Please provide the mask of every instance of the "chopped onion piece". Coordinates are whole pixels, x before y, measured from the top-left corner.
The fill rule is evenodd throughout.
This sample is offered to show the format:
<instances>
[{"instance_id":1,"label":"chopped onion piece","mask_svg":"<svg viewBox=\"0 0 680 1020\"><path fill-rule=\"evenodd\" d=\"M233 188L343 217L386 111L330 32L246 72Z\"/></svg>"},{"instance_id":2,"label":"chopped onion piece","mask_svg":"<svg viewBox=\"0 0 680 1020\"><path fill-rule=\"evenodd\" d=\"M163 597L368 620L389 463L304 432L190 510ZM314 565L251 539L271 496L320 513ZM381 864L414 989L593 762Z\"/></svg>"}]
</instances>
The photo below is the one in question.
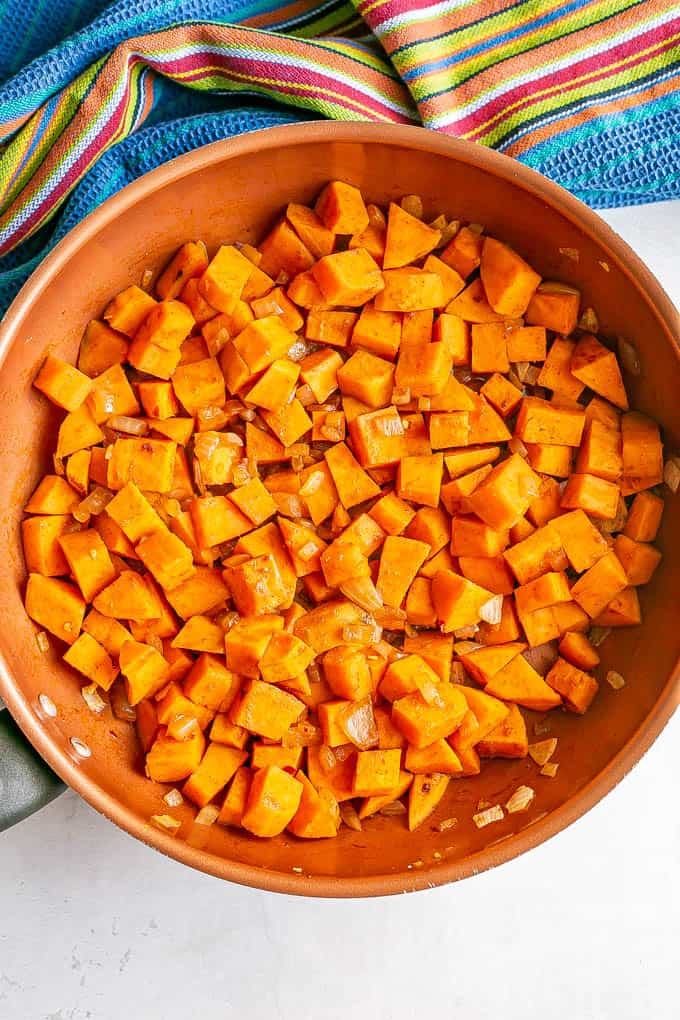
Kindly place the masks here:
<instances>
[{"instance_id":1,"label":"chopped onion piece","mask_svg":"<svg viewBox=\"0 0 680 1020\"><path fill-rule=\"evenodd\" d=\"M428 705L440 708L445 708L445 703L441 695L438 685L427 678L418 682L418 688L423 699Z\"/></svg>"},{"instance_id":2,"label":"chopped onion piece","mask_svg":"<svg viewBox=\"0 0 680 1020\"><path fill-rule=\"evenodd\" d=\"M439 822L435 827L438 832L443 832L455 827L458 823L458 819L455 817L449 817Z\"/></svg>"},{"instance_id":3,"label":"chopped onion piece","mask_svg":"<svg viewBox=\"0 0 680 1020\"><path fill-rule=\"evenodd\" d=\"M609 264L605 261L602 261L598 260L598 263L605 272L609 273L610 272L610 268Z\"/></svg>"},{"instance_id":4,"label":"chopped onion piece","mask_svg":"<svg viewBox=\"0 0 680 1020\"><path fill-rule=\"evenodd\" d=\"M587 307L583 312L577 326L583 330L595 334L599 332L599 321L595 310L591 307Z\"/></svg>"},{"instance_id":5,"label":"chopped onion piece","mask_svg":"<svg viewBox=\"0 0 680 1020\"><path fill-rule=\"evenodd\" d=\"M604 642L611 632L611 628L593 626L589 631L588 638L591 644L595 647L599 647Z\"/></svg>"},{"instance_id":6,"label":"chopped onion piece","mask_svg":"<svg viewBox=\"0 0 680 1020\"><path fill-rule=\"evenodd\" d=\"M438 230L443 231L447 224L446 218L443 214L439 214L435 219L428 224L431 228Z\"/></svg>"},{"instance_id":7,"label":"chopped onion piece","mask_svg":"<svg viewBox=\"0 0 680 1020\"><path fill-rule=\"evenodd\" d=\"M351 643L357 643L367 645L373 645L380 641L382 636L382 628L376 624L360 623L347 624L343 628L343 641Z\"/></svg>"},{"instance_id":8,"label":"chopped onion piece","mask_svg":"<svg viewBox=\"0 0 680 1020\"><path fill-rule=\"evenodd\" d=\"M406 195L401 200L400 204L402 209L406 212L418 219L423 219L423 211L424 213L422 198L418 195Z\"/></svg>"},{"instance_id":9,"label":"chopped onion piece","mask_svg":"<svg viewBox=\"0 0 680 1020\"><path fill-rule=\"evenodd\" d=\"M95 714L99 714L104 711L106 707L106 702L99 696L97 684L85 685L81 690L82 696L89 710Z\"/></svg>"},{"instance_id":10,"label":"chopped onion piece","mask_svg":"<svg viewBox=\"0 0 680 1020\"><path fill-rule=\"evenodd\" d=\"M500 623L502 619L503 603L504 599L503 595L495 595L492 599L488 600L479 610L480 619L491 625L496 625Z\"/></svg>"},{"instance_id":11,"label":"chopped onion piece","mask_svg":"<svg viewBox=\"0 0 680 1020\"><path fill-rule=\"evenodd\" d=\"M392 391L392 403L396 406L407 404L411 401L411 391L409 387L405 386L406 387L394 387ZM403 433L403 426L402 428L402 435Z\"/></svg>"},{"instance_id":12,"label":"chopped onion piece","mask_svg":"<svg viewBox=\"0 0 680 1020\"><path fill-rule=\"evenodd\" d=\"M526 381L527 374L529 370L530 366L530 362L516 362L514 365L515 372L520 382L523 383Z\"/></svg>"},{"instance_id":13,"label":"chopped onion piece","mask_svg":"<svg viewBox=\"0 0 680 1020\"><path fill-rule=\"evenodd\" d=\"M181 821L169 815L152 815L149 820L158 827L171 832L175 832L181 827Z\"/></svg>"},{"instance_id":14,"label":"chopped onion piece","mask_svg":"<svg viewBox=\"0 0 680 1020\"><path fill-rule=\"evenodd\" d=\"M167 728L167 735L173 739L180 741L185 741L191 739L192 734L197 727L198 729L198 723L195 717L182 714L177 714L169 722Z\"/></svg>"},{"instance_id":15,"label":"chopped onion piece","mask_svg":"<svg viewBox=\"0 0 680 1020\"><path fill-rule=\"evenodd\" d=\"M159 654L163 655L163 648L162 641L158 635L154 634L149 634L146 640L148 644L156 650Z\"/></svg>"},{"instance_id":16,"label":"chopped onion piece","mask_svg":"<svg viewBox=\"0 0 680 1020\"><path fill-rule=\"evenodd\" d=\"M541 768L540 773L541 775L546 776L550 778L554 778L559 768L559 764L557 763L548 762Z\"/></svg>"},{"instance_id":17,"label":"chopped onion piece","mask_svg":"<svg viewBox=\"0 0 680 1020\"><path fill-rule=\"evenodd\" d=\"M558 251L562 255L571 260L578 263L579 262L580 254L579 249L571 247L559 247Z\"/></svg>"},{"instance_id":18,"label":"chopped onion piece","mask_svg":"<svg viewBox=\"0 0 680 1020\"><path fill-rule=\"evenodd\" d=\"M552 641L528 649L522 654L531 667L543 677L547 674L559 657L556 642Z\"/></svg>"},{"instance_id":19,"label":"chopped onion piece","mask_svg":"<svg viewBox=\"0 0 680 1020\"><path fill-rule=\"evenodd\" d=\"M607 683L615 690L619 690L623 688L626 682L623 676L616 671L610 670L606 676Z\"/></svg>"},{"instance_id":20,"label":"chopped onion piece","mask_svg":"<svg viewBox=\"0 0 680 1020\"><path fill-rule=\"evenodd\" d=\"M528 449L519 437L513 436L508 442L508 447L512 453L518 454L520 456L525 459L528 457Z\"/></svg>"},{"instance_id":21,"label":"chopped onion piece","mask_svg":"<svg viewBox=\"0 0 680 1020\"><path fill-rule=\"evenodd\" d=\"M55 473L59 476L64 477L65 473L65 467L63 459L55 454L53 456L53 462Z\"/></svg>"},{"instance_id":22,"label":"chopped onion piece","mask_svg":"<svg viewBox=\"0 0 680 1020\"><path fill-rule=\"evenodd\" d=\"M530 385L536 385L540 372L540 368L538 366L531 364L527 370L524 382Z\"/></svg>"},{"instance_id":23,"label":"chopped onion piece","mask_svg":"<svg viewBox=\"0 0 680 1020\"><path fill-rule=\"evenodd\" d=\"M337 762L340 763L346 760L354 753L354 746L350 743L346 745L341 745L333 749L334 754Z\"/></svg>"},{"instance_id":24,"label":"chopped onion piece","mask_svg":"<svg viewBox=\"0 0 680 1020\"><path fill-rule=\"evenodd\" d=\"M529 745L528 750L530 756L537 765L542 766L551 758L555 751L557 746L557 738L552 737Z\"/></svg>"},{"instance_id":25,"label":"chopped onion piece","mask_svg":"<svg viewBox=\"0 0 680 1020\"><path fill-rule=\"evenodd\" d=\"M145 435L148 431L148 425L145 420L124 415L113 415L108 418L107 424L111 428L122 433L138 436Z\"/></svg>"},{"instance_id":26,"label":"chopped onion piece","mask_svg":"<svg viewBox=\"0 0 680 1020\"><path fill-rule=\"evenodd\" d=\"M638 352L636 348L630 341L623 337L619 336L617 342L618 357L625 371L634 376L639 376L641 373L641 367Z\"/></svg>"},{"instance_id":27,"label":"chopped onion piece","mask_svg":"<svg viewBox=\"0 0 680 1020\"><path fill-rule=\"evenodd\" d=\"M108 489L101 486L96 486L89 495L82 500L73 511L74 518L84 524L92 514L96 516L100 514L114 497L114 493Z\"/></svg>"},{"instance_id":28,"label":"chopped onion piece","mask_svg":"<svg viewBox=\"0 0 680 1020\"><path fill-rule=\"evenodd\" d=\"M340 590L348 599L368 612L375 612L383 609L383 601L381 596L370 577L364 578L355 578L346 582L340 586Z\"/></svg>"},{"instance_id":29,"label":"chopped onion piece","mask_svg":"<svg viewBox=\"0 0 680 1020\"><path fill-rule=\"evenodd\" d=\"M324 744L322 744L319 749L319 761L323 770L328 773L336 766L338 760L333 749Z\"/></svg>"},{"instance_id":30,"label":"chopped onion piece","mask_svg":"<svg viewBox=\"0 0 680 1020\"><path fill-rule=\"evenodd\" d=\"M479 235L483 234L485 228L483 224L477 223L468 223L468 229L473 232Z\"/></svg>"},{"instance_id":31,"label":"chopped onion piece","mask_svg":"<svg viewBox=\"0 0 680 1020\"><path fill-rule=\"evenodd\" d=\"M325 476L322 471L313 471L308 477L298 491L300 496L305 497L314 494L324 482Z\"/></svg>"},{"instance_id":32,"label":"chopped onion piece","mask_svg":"<svg viewBox=\"0 0 680 1020\"><path fill-rule=\"evenodd\" d=\"M475 636L479 629L477 625L469 625L454 631L454 635L455 639L464 641Z\"/></svg>"},{"instance_id":33,"label":"chopped onion piece","mask_svg":"<svg viewBox=\"0 0 680 1020\"><path fill-rule=\"evenodd\" d=\"M200 496L205 496L207 493L207 488L204 483L203 479L202 470L198 459L194 457L193 464L193 475L195 484Z\"/></svg>"},{"instance_id":34,"label":"chopped onion piece","mask_svg":"<svg viewBox=\"0 0 680 1020\"><path fill-rule=\"evenodd\" d=\"M530 787L521 784L515 791L506 803L505 807L509 814L527 811L535 797L535 791Z\"/></svg>"},{"instance_id":35,"label":"chopped onion piece","mask_svg":"<svg viewBox=\"0 0 680 1020\"><path fill-rule=\"evenodd\" d=\"M362 823L353 805L349 802L340 803L340 815L342 820L347 827L354 831L363 831Z\"/></svg>"},{"instance_id":36,"label":"chopped onion piece","mask_svg":"<svg viewBox=\"0 0 680 1020\"><path fill-rule=\"evenodd\" d=\"M397 816L406 814L407 809L401 800L396 800L386 805L378 812L382 815L387 816Z\"/></svg>"},{"instance_id":37,"label":"chopped onion piece","mask_svg":"<svg viewBox=\"0 0 680 1020\"><path fill-rule=\"evenodd\" d=\"M36 635L36 642L40 651L44 654L49 651L50 647L49 639L47 633L44 631L39 631Z\"/></svg>"},{"instance_id":38,"label":"chopped onion piece","mask_svg":"<svg viewBox=\"0 0 680 1020\"><path fill-rule=\"evenodd\" d=\"M373 705L370 698L366 698L352 703L339 715L339 724L349 741L361 750L366 750L377 745L379 736L373 712Z\"/></svg>"},{"instance_id":39,"label":"chopped onion piece","mask_svg":"<svg viewBox=\"0 0 680 1020\"><path fill-rule=\"evenodd\" d=\"M298 400L304 407L308 407L315 402L315 397L313 392L308 384L303 384L296 389L296 396Z\"/></svg>"},{"instance_id":40,"label":"chopped onion piece","mask_svg":"<svg viewBox=\"0 0 680 1020\"><path fill-rule=\"evenodd\" d=\"M287 353L287 357L292 361L299 363L310 353L314 350L314 345L311 345L299 338L290 348Z\"/></svg>"},{"instance_id":41,"label":"chopped onion piece","mask_svg":"<svg viewBox=\"0 0 680 1020\"><path fill-rule=\"evenodd\" d=\"M140 283L140 288L147 292L151 289L151 284L153 279L154 273L152 269L148 268L143 271Z\"/></svg>"},{"instance_id":42,"label":"chopped onion piece","mask_svg":"<svg viewBox=\"0 0 680 1020\"><path fill-rule=\"evenodd\" d=\"M113 714L118 719L125 722L135 722L136 718L136 711L134 707L129 704L126 691L121 681L113 685L109 692L109 697Z\"/></svg>"},{"instance_id":43,"label":"chopped onion piece","mask_svg":"<svg viewBox=\"0 0 680 1020\"><path fill-rule=\"evenodd\" d=\"M163 800L170 807L177 807L184 803L184 799L181 793L178 789L174 788L164 795Z\"/></svg>"},{"instance_id":44,"label":"chopped onion piece","mask_svg":"<svg viewBox=\"0 0 680 1020\"><path fill-rule=\"evenodd\" d=\"M299 747L320 746L323 742L322 732L321 728L308 721L304 721L290 727L284 735L282 741L283 746L288 747Z\"/></svg>"},{"instance_id":45,"label":"chopped onion piece","mask_svg":"<svg viewBox=\"0 0 680 1020\"><path fill-rule=\"evenodd\" d=\"M211 826L217 820L219 813L219 808L213 804L209 804L200 809L194 821L196 825Z\"/></svg>"},{"instance_id":46,"label":"chopped onion piece","mask_svg":"<svg viewBox=\"0 0 680 1020\"><path fill-rule=\"evenodd\" d=\"M473 815L473 821L476 827L480 829L494 822L502 820L504 816L503 808L497 804Z\"/></svg>"},{"instance_id":47,"label":"chopped onion piece","mask_svg":"<svg viewBox=\"0 0 680 1020\"><path fill-rule=\"evenodd\" d=\"M460 230L460 220L451 220L443 230L439 243L436 247L441 247L448 244Z\"/></svg>"},{"instance_id":48,"label":"chopped onion piece","mask_svg":"<svg viewBox=\"0 0 680 1020\"><path fill-rule=\"evenodd\" d=\"M680 458L672 457L665 462L663 475L664 481L673 494L677 493L680 486Z\"/></svg>"},{"instance_id":49,"label":"chopped onion piece","mask_svg":"<svg viewBox=\"0 0 680 1020\"><path fill-rule=\"evenodd\" d=\"M453 683L464 684L467 680L467 674L461 662L453 662L451 665L451 678L450 682Z\"/></svg>"}]
</instances>

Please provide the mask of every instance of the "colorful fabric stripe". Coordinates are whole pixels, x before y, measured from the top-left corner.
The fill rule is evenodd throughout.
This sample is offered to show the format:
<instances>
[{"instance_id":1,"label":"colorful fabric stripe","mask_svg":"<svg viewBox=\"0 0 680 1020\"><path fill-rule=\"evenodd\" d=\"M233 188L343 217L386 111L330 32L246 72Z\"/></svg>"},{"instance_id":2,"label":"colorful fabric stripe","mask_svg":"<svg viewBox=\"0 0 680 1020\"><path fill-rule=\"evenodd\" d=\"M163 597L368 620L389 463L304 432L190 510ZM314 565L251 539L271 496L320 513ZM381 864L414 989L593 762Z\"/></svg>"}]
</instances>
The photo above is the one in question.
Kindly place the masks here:
<instances>
[{"instance_id":1,"label":"colorful fabric stripe","mask_svg":"<svg viewBox=\"0 0 680 1020\"><path fill-rule=\"evenodd\" d=\"M597 204L649 200L680 193L680 0L353 0L298 0L284 5L271 0L118 0L101 11L101 0L74 0L72 23L82 26L66 39L49 35L50 19L45 19L43 55L17 66L23 55L41 51L35 38L49 0L26 0L18 21L23 37L0 42L0 62L11 74L0 88L0 238L0 256L6 257L45 226L105 153L148 123L170 124L181 112L206 118L228 94L284 104L304 116L416 124L500 149L548 173ZM645 162L640 159L641 143L653 137Z\"/></svg>"}]
</instances>

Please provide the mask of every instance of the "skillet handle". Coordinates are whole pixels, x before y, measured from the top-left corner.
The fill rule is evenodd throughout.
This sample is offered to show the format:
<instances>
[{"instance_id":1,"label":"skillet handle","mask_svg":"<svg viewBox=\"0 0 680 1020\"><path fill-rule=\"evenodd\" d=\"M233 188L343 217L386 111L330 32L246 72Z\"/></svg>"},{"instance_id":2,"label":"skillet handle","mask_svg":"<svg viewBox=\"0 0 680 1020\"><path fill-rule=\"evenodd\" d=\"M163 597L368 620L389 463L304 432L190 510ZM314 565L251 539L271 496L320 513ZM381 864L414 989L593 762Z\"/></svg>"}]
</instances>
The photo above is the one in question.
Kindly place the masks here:
<instances>
[{"instance_id":1,"label":"skillet handle","mask_svg":"<svg viewBox=\"0 0 680 1020\"><path fill-rule=\"evenodd\" d=\"M47 804L65 789L63 784L28 742L8 711L0 709L0 833Z\"/></svg>"}]
</instances>

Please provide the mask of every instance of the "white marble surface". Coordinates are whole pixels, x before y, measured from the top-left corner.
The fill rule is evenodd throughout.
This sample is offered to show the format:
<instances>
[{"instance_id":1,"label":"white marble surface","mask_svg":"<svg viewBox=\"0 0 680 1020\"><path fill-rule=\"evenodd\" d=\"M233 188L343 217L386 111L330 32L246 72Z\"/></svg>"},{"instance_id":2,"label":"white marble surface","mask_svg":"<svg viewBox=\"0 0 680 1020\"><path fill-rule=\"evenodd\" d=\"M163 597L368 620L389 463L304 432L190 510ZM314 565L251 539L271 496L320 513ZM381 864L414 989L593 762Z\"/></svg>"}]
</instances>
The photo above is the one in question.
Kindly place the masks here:
<instances>
[{"instance_id":1,"label":"white marble surface","mask_svg":"<svg viewBox=\"0 0 680 1020\"><path fill-rule=\"evenodd\" d=\"M182 1020L199 1016L233 1020L344 1020L353 1014L378 1020L419 1020L426 1016L480 1020L539 1020L675 1020L679 1015L677 984L680 938L680 820L677 754L680 732L678 713L634 772L588 815L552 841L500 869L450 887L410 896L372 901L313 901L265 894L222 883L169 861L115 829L70 791L40 813L0 837L0 1020ZM649 264L680 304L680 202L609 212L605 216Z\"/></svg>"}]
</instances>

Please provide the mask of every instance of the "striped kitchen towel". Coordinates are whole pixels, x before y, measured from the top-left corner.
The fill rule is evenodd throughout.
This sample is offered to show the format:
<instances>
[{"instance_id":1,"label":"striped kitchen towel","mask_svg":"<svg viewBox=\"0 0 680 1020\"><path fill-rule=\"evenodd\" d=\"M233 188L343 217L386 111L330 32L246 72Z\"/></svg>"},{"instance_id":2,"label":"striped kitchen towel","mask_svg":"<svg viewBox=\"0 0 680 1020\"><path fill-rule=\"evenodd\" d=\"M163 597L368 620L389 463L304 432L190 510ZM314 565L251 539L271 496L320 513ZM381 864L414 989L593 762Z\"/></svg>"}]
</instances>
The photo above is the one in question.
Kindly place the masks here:
<instances>
[{"instance_id":1,"label":"striped kitchen towel","mask_svg":"<svg viewBox=\"0 0 680 1020\"><path fill-rule=\"evenodd\" d=\"M348 0L301 0L281 5L272 0L69 0L9 0L0 41L0 215L0 304L3 308L41 257L73 224L112 193L152 167L201 144L254 128L317 117L417 124L500 149L551 177L595 208L680 197L680 0Z\"/></svg>"}]
</instances>

